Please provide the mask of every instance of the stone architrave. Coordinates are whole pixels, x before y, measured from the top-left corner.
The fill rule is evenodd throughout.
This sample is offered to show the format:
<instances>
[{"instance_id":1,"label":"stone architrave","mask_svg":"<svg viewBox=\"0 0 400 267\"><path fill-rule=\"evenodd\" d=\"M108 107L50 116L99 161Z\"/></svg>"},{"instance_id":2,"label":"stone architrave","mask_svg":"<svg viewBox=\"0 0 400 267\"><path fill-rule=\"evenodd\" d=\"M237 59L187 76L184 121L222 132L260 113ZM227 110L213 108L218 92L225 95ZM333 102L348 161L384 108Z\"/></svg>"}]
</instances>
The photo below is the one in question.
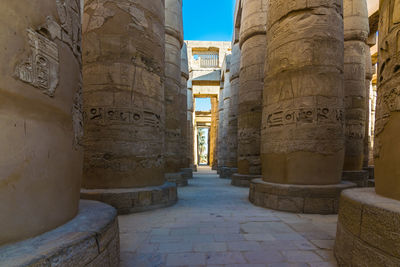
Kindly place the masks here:
<instances>
[{"instance_id":1,"label":"stone architrave","mask_svg":"<svg viewBox=\"0 0 400 267\"><path fill-rule=\"evenodd\" d=\"M366 90L365 86L366 76L366 43L369 33L368 11L366 0L344 0L344 92L345 98L344 102L345 110L345 154L343 170L343 180L355 182L360 186L366 186L368 179L368 171L363 170L365 130L367 105L366 104Z\"/></svg>"},{"instance_id":2,"label":"stone architrave","mask_svg":"<svg viewBox=\"0 0 400 267\"><path fill-rule=\"evenodd\" d=\"M181 90L181 49L183 45L183 30L182 7L182 0L165 0L165 120L165 171L168 177L178 177L181 168L185 167L186 151L184 151L181 144L184 137L183 128L184 120L183 122L180 115L186 107L180 105L182 97Z\"/></svg>"},{"instance_id":3,"label":"stone architrave","mask_svg":"<svg viewBox=\"0 0 400 267\"><path fill-rule=\"evenodd\" d=\"M263 179L252 180L250 191L250 199L254 204L275 209L301 213L322 213L327 214L337 212L338 200L341 190L355 185L351 183L341 183L342 170L345 150L344 139L343 45L342 0L329 0L327 1L269 1L267 31L267 45L264 96L262 141L261 147Z\"/></svg>"},{"instance_id":4,"label":"stone architrave","mask_svg":"<svg viewBox=\"0 0 400 267\"><path fill-rule=\"evenodd\" d=\"M240 72L240 82L238 108L238 150L237 154L238 160L238 175L244 175L247 180L258 177L261 173L260 154L260 140L262 112L263 80L266 40L266 25L267 1L263 0L244 0L242 3L242 13L240 31L240 38L239 42L241 51Z\"/></svg>"},{"instance_id":5,"label":"stone architrave","mask_svg":"<svg viewBox=\"0 0 400 267\"><path fill-rule=\"evenodd\" d=\"M79 1L22 0L18 1L1 1L0 6L0 14L3 21L0 26L1 33L0 44L1 76L0 105L0 146L2 152L0 156L0 246L40 235L58 227L73 219L78 213L80 184L81 180L83 152L81 147L82 123L81 34L81 17Z\"/></svg>"},{"instance_id":6,"label":"stone architrave","mask_svg":"<svg viewBox=\"0 0 400 267\"><path fill-rule=\"evenodd\" d=\"M380 7L379 38L378 63L379 67L378 74L378 92L376 113L375 132L374 160L375 162L375 180L376 192L382 196L400 200L400 159L399 155L400 147L400 138L398 138L400 131L400 0L380 0Z\"/></svg>"},{"instance_id":7,"label":"stone architrave","mask_svg":"<svg viewBox=\"0 0 400 267\"><path fill-rule=\"evenodd\" d=\"M144 0L101 0L99 1L87 1L84 8L83 51L84 106L85 136L84 143L85 147L83 187L81 194L82 198L98 200L111 204L118 209L119 213L128 213L174 204L177 198L175 185L165 183L164 170L164 70L165 38L164 34L165 14L164 1L155 2ZM180 67L179 69L179 85L180 83Z\"/></svg>"}]
</instances>

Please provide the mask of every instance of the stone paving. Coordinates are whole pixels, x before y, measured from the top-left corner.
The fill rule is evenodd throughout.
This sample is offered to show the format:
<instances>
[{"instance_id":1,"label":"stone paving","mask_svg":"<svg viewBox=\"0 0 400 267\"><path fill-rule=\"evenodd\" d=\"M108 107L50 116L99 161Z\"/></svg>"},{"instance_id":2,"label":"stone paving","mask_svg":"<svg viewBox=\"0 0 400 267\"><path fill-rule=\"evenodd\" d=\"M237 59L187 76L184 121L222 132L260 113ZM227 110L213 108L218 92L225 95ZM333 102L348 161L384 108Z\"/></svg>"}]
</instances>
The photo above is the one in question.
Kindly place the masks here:
<instances>
[{"instance_id":1,"label":"stone paving","mask_svg":"<svg viewBox=\"0 0 400 267\"><path fill-rule=\"evenodd\" d=\"M200 167L198 172L194 174L194 179L190 180L188 187L179 188L179 202L174 206L162 209L141 213L119 216L121 247L121 266L263 266L305 266L314 267L337 266L332 252L336 230L337 215L307 215L279 212L253 206L248 200L248 188L231 187L230 180L219 179L216 173L205 167Z\"/></svg>"}]
</instances>

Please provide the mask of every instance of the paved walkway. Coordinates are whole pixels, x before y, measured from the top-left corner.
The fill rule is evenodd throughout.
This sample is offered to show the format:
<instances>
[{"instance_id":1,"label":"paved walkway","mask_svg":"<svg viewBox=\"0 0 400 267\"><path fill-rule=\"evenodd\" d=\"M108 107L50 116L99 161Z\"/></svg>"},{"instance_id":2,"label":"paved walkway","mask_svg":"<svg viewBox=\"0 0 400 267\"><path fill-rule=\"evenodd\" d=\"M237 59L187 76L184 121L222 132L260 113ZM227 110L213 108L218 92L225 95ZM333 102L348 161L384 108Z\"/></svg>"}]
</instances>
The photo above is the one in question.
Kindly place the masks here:
<instances>
[{"instance_id":1,"label":"paved walkway","mask_svg":"<svg viewBox=\"0 0 400 267\"><path fill-rule=\"evenodd\" d=\"M229 180L219 179L216 173L207 168L203 167L195 174L188 187L179 188L179 201L175 206L158 210L119 217L121 245L121 266L275 266L316 266L320 267L329 266L336 266L332 251L336 227L337 216L307 215L300 215L273 211L253 206L247 199L249 189L232 187Z\"/></svg>"}]
</instances>

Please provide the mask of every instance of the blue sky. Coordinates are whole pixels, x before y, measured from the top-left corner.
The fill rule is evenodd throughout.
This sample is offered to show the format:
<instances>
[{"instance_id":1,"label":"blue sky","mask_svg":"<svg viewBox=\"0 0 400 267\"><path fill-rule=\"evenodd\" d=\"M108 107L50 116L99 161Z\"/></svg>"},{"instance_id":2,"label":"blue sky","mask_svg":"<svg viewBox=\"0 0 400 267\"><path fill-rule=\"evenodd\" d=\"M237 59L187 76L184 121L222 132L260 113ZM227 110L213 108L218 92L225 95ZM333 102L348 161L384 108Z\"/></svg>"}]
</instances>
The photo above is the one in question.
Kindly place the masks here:
<instances>
[{"instance_id":1,"label":"blue sky","mask_svg":"<svg viewBox=\"0 0 400 267\"><path fill-rule=\"evenodd\" d=\"M211 109L211 102L210 98L196 98L195 101L195 111L210 111Z\"/></svg>"},{"instance_id":2,"label":"blue sky","mask_svg":"<svg viewBox=\"0 0 400 267\"><path fill-rule=\"evenodd\" d=\"M219 41L232 41L233 25L233 20L235 4L236 0L183 0L184 39L187 40Z\"/></svg>"}]
</instances>

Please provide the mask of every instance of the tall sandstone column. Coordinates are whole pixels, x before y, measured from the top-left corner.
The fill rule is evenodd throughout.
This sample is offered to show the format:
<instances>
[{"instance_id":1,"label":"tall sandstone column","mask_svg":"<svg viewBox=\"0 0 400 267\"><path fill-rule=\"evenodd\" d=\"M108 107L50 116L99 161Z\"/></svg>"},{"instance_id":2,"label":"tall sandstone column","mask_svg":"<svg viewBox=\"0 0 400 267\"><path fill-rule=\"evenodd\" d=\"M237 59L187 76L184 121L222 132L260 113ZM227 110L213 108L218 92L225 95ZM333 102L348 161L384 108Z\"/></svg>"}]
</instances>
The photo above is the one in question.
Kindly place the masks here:
<instances>
[{"instance_id":1,"label":"tall sandstone column","mask_svg":"<svg viewBox=\"0 0 400 267\"><path fill-rule=\"evenodd\" d=\"M190 158L188 157L189 147L189 139L188 137L190 129L187 127L189 126L188 121L188 86L189 72L188 59L187 46L184 42L181 52L181 92L180 96L181 98L179 106L180 108L180 118L181 122L180 124L181 128L182 136L181 144L184 158L183 159L183 163L181 171L184 174L185 178L193 178L193 171L191 167ZM192 97L192 95L189 96Z\"/></svg>"},{"instance_id":2,"label":"tall sandstone column","mask_svg":"<svg viewBox=\"0 0 400 267\"><path fill-rule=\"evenodd\" d=\"M176 188L170 184L165 184L164 169L164 50L164 1L130 0L102 0L100 1L86 1L85 6L83 37L83 57L85 140L84 172L82 198L96 199L109 203L118 209L119 213L127 213L139 211L154 207L176 203Z\"/></svg>"},{"instance_id":3,"label":"tall sandstone column","mask_svg":"<svg viewBox=\"0 0 400 267\"><path fill-rule=\"evenodd\" d=\"M227 139L226 137L227 145L227 165L229 169L228 175L231 179L233 174L237 173L237 148L238 126L238 97L239 89L240 59L240 47L238 42L233 45L231 59L229 80L230 78L230 100L227 129Z\"/></svg>"},{"instance_id":4,"label":"tall sandstone column","mask_svg":"<svg viewBox=\"0 0 400 267\"><path fill-rule=\"evenodd\" d=\"M400 0L381 0L379 9L380 15L379 28L378 61L379 68L378 75L378 93L375 134L375 180L376 188L362 188L344 191L341 196L337 231L334 252L340 266L367 266L400 266L400 245L399 241L400 231L400 158L398 154L400 150L400 142L399 137L400 128Z\"/></svg>"},{"instance_id":5,"label":"tall sandstone column","mask_svg":"<svg viewBox=\"0 0 400 267\"><path fill-rule=\"evenodd\" d=\"M379 67L378 76L378 93L375 130L375 145L374 158L375 162L376 192L383 196L400 200L400 159L399 155L400 147L400 139L398 138L400 131L400 0L380 0L379 44L378 63Z\"/></svg>"},{"instance_id":6,"label":"tall sandstone column","mask_svg":"<svg viewBox=\"0 0 400 267\"><path fill-rule=\"evenodd\" d=\"M218 149L219 147L217 143L218 143L219 125L219 113L218 111L219 107L218 96L214 96L210 98L211 102L211 117L210 138L209 140L210 144L210 164L212 164L212 169L217 171L218 167Z\"/></svg>"},{"instance_id":7,"label":"tall sandstone column","mask_svg":"<svg viewBox=\"0 0 400 267\"><path fill-rule=\"evenodd\" d=\"M343 44L342 0L301 1L287 2L271 1L268 8L267 41L263 118L262 145L261 149L263 178L251 181L250 198L254 204L269 208L300 213L337 213L338 199L341 190L355 184L340 183L341 179L345 149L344 145Z\"/></svg>"},{"instance_id":8,"label":"tall sandstone column","mask_svg":"<svg viewBox=\"0 0 400 267\"><path fill-rule=\"evenodd\" d=\"M344 0L344 91L345 99L344 103L345 109L345 154L343 170L343 180L355 182L358 186L366 186L368 181L368 171L363 170L364 150L365 130L367 106L366 103L366 90L365 86L366 76L366 43L369 33L368 10L366 0Z\"/></svg>"},{"instance_id":9,"label":"tall sandstone column","mask_svg":"<svg viewBox=\"0 0 400 267\"><path fill-rule=\"evenodd\" d=\"M235 163L229 162L228 138L228 133L229 121L231 102L231 95L230 72L230 67L231 55L226 53L223 64L222 71L222 80L224 84L223 95L223 111L224 109L222 124L222 142L223 160L224 164L221 168L220 174L220 178L230 178L230 168Z\"/></svg>"},{"instance_id":10,"label":"tall sandstone column","mask_svg":"<svg viewBox=\"0 0 400 267\"><path fill-rule=\"evenodd\" d=\"M186 122L181 120L180 115L184 107L180 105L181 93L181 49L183 45L183 31L182 8L182 0L165 0L165 115L166 119L165 126L165 170L168 180L180 182L179 179L181 179L180 169L184 167L185 158L185 151L183 151L181 143L183 139L182 125Z\"/></svg>"},{"instance_id":11,"label":"tall sandstone column","mask_svg":"<svg viewBox=\"0 0 400 267\"><path fill-rule=\"evenodd\" d=\"M223 125L224 119L224 82L221 81L219 93L218 98L218 122L217 143L217 150L218 166L217 170L218 174L221 174L221 170L225 165L225 155L224 153L225 141L223 137L224 131L224 123Z\"/></svg>"},{"instance_id":12,"label":"tall sandstone column","mask_svg":"<svg viewBox=\"0 0 400 267\"><path fill-rule=\"evenodd\" d=\"M75 217L78 212L79 194L82 171L82 150L80 143L82 132L81 65L81 28L79 3L73 1L68 5L48 0L23 0L0 3L0 13L3 21L0 25L1 32L0 45L1 74L0 85L0 146L2 152L0 156L0 225L0 245L36 236L60 226Z\"/></svg>"},{"instance_id":13,"label":"tall sandstone column","mask_svg":"<svg viewBox=\"0 0 400 267\"><path fill-rule=\"evenodd\" d=\"M192 82L193 81L189 80L187 86L187 112L188 134L188 152L187 150L188 155L187 157L189 160L190 167L194 170L196 169L194 161L195 145L194 138L195 140L194 127L194 108L193 87Z\"/></svg>"},{"instance_id":14,"label":"tall sandstone column","mask_svg":"<svg viewBox=\"0 0 400 267\"><path fill-rule=\"evenodd\" d=\"M238 174L235 175L241 175L240 179L249 181L254 178L260 177L261 172L260 157L260 138L262 111L263 80L266 39L266 22L267 0L244 0L242 3L242 17L240 31L241 64L240 71L240 79L238 121Z\"/></svg>"}]
</instances>

